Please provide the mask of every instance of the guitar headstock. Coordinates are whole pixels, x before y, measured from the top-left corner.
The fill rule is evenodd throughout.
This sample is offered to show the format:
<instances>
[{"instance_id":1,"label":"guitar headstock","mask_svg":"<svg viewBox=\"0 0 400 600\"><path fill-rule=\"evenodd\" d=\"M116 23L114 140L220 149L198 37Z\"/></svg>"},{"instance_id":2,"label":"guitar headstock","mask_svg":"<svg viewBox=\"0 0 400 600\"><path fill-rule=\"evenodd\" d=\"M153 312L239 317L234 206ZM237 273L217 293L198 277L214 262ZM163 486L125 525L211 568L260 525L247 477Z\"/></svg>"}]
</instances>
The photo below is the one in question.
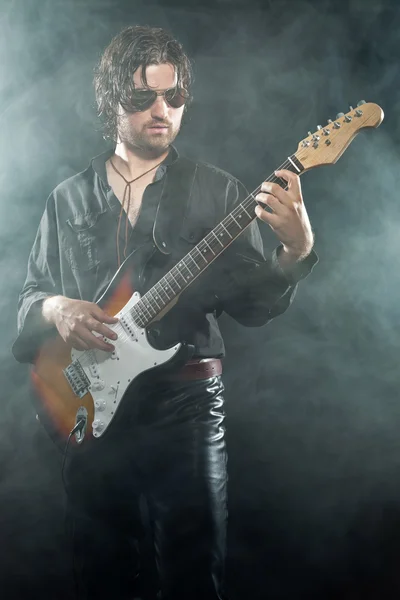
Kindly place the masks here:
<instances>
[{"instance_id":1,"label":"guitar headstock","mask_svg":"<svg viewBox=\"0 0 400 600\"><path fill-rule=\"evenodd\" d=\"M299 143L296 156L306 170L319 166L335 163L340 157L360 130L367 128L377 128L385 117L382 108L376 104L362 101L358 103L356 110L351 107L348 113L339 113L334 121L329 120L325 127L318 126L317 131L313 133L309 132L309 135Z\"/></svg>"}]
</instances>

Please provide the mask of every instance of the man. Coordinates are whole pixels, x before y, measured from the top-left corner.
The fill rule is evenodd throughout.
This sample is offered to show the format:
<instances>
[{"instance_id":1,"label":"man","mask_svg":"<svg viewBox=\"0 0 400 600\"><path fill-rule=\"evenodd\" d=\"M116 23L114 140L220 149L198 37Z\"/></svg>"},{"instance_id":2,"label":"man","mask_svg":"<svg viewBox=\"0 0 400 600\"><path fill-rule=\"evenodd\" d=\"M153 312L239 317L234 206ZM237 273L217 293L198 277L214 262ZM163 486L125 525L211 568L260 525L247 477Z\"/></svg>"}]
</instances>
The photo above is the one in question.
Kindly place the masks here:
<instances>
[{"instance_id":1,"label":"man","mask_svg":"<svg viewBox=\"0 0 400 600\"><path fill-rule=\"evenodd\" d=\"M84 598L131 598L134 594L136 540L140 533L139 516L145 506L155 554L162 600L212 600L222 598L226 516L226 459L221 361L225 351L216 318L223 310L245 326L262 325L286 310L293 298L298 280L307 276L317 259L312 250L313 236L297 175L285 169L276 175L288 184L286 190L276 183L265 182L256 199L270 210L257 206L256 216L272 227L281 243L270 260L264 257L260 234L255 220L180 298L178 303L152 328L151 339L161 348L183 340L193 347L193 357L184 365L147 377L126 405L124 419L102 439L67 460L65 476L70 509L73 518L75 555L80 594ZM16 359L30 362L40 341L55 332L76 349L98 348L112 352L115 333L107 326L118 321L96 304L125 257L150 242L157 248L148 262L137 266L144 291L157 280L248 195L234 177L212 166L181 159L172 144L179 131L184 113L190 102L191 66L180 44L160 28L128 27L113 39L100 60L95 79L97 103L113 148L93 160L87 170L58 185L48 201L28 263L28 274L19 302L19 335L13 349Z\"/></svg>"}]
</instances>

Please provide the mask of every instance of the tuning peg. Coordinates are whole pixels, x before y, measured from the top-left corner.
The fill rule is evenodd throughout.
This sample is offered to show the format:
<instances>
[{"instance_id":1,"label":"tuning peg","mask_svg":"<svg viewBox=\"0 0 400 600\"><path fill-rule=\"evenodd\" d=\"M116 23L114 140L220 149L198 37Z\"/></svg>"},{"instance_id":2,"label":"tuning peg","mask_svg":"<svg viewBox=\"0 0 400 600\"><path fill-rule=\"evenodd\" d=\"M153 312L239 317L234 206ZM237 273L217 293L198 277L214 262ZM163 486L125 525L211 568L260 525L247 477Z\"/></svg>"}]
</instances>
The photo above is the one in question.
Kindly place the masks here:
<instances>
[{"instance_id":1,"label":"tuning peg","mask_svg":"<svg viewBox=\"0 0 400 600\"><path fill-rule=\"evenodd\" d=\"M336 119L338 119L344 116L344 113L343 112L339 112L336 116Z\"/></svg>"},{"instance_id":2,"label":"tuning peg","mask_svg":"<svg viewBox=\"0 0 400 600\"><path fill-rule=\"evenodd\" d=\"M322 129L322 126L321 125L317 125L317 129L320 130Z\"/></svg>"},{"instance_id":3,"label":"tuning peg","mask_svg":"<svg viewBox=\"0 0 400 600\"><path fill-rule=\"evenodd\" d=\"M328 123L331 124L332 123L332 119L328 119Z\"/></svg>"},{"instance_id":4,"label":"tuning peg","mask_svg":"<svg viewBox=\"0 0 400 600\"><path fill-rule=\"evenodd\" d=\"M350 105L349 108L350 112L351 111L353 110L353 106Z\"/></svg>"},{"instance_id":5,"label":"tuning peg","mask_svg":"<svg viewBox=\"0 0 400 600\"><path fill-rule=\"evenodd\" d=\"M364 100L362 100L357 103L357 107L358 107L366 103L366 101Z\"/></svg>"},{"instance_id":6,"label":"tuning peg","mask_svg":"<svg viewBox=\"0 0 400 600\"><path fill-rule=\"evenodd\" d=\"M311 136L312 134L312 132L310 131L308 131L308 136Z\"/></svg>"}]
</instances>

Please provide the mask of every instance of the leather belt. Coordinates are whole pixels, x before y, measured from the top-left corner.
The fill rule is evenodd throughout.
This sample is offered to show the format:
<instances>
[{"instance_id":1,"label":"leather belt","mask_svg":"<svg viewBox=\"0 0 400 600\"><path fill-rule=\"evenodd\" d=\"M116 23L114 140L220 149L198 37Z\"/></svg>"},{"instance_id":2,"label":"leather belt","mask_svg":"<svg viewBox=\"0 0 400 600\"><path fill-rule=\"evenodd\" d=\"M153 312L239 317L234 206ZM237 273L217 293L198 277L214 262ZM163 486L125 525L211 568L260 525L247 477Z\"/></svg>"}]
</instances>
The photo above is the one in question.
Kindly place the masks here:
<instances>
[{"instance_id":1,"label":"leather belt","mask_svg":"<svg viewBox=\"0 0 400 600\"><path fill-rule=\"evenodd\" d=\"M206 359L196 359L190 360L186 363L182 367L163 376L163 379L174 381L185 381L206 379L217 376L222 374L222 363L220 359L212 358L208 358Z\"/></svg>"}]
</instances>

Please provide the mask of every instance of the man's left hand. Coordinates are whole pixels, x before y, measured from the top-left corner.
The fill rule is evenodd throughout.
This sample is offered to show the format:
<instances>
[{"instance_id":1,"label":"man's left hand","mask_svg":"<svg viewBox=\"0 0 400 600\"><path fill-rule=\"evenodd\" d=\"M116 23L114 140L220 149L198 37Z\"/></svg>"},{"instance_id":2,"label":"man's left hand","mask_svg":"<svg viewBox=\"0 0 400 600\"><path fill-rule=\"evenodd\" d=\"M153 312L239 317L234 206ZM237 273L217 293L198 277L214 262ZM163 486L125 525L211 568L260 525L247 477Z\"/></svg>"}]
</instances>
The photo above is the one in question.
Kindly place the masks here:
<instances>
[{"instance_id":1,"label":"man's left hand","mask_svg":"<svg viewBox=\"0 0 400 600\"><path fill-rule=\"evenodd\" d=\"M260 193L256 196L256 200L268 206L272 212L267 211L260 206L256 207L255 211L257 216L271 227L283 245L283 251L290 262L295 262L303 259L309 255L314 245L314 238L309 218L303 200L299 176L286 169L275 171L276 176L286 181L289 185L285 191L278 184L266 181L262 184Z\"/></svg>"}]
</instances>

